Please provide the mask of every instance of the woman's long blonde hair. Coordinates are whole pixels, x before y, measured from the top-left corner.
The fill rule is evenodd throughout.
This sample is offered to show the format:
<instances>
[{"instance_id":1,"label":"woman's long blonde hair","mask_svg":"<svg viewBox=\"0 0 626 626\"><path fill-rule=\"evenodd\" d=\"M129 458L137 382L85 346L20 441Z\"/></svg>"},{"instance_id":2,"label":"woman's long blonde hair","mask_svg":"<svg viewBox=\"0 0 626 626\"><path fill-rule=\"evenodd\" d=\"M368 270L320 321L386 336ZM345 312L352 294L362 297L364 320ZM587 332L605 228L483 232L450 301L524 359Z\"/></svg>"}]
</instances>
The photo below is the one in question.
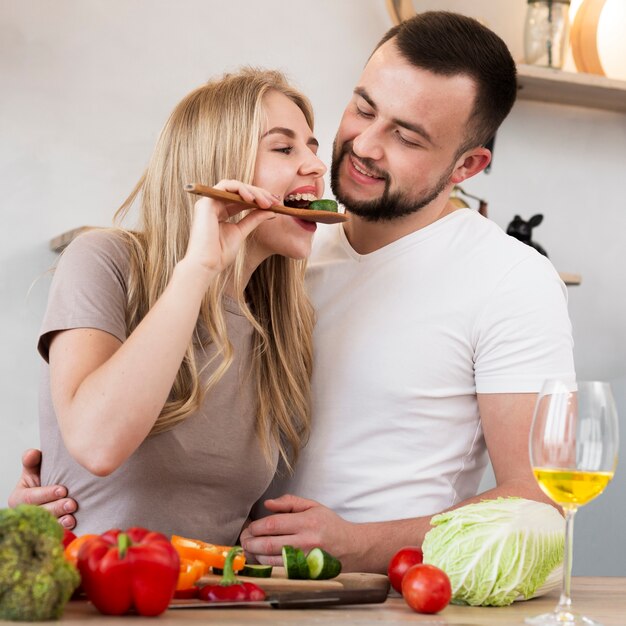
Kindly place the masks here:
<instances>
[{"instance_id":1,"label":"woman's long blonde hair","mask_svg":"<svg viewBox=\"0 0 626 626\"><path fill-rule=\"evenodd\" d=\"M190 181L212 186L222 179L233 179L252 184L258 145L265 123L263 96L272 90L283 93L301 109L309 126L313 129L313 115L309 100L290 86L280 72L247 68L209 83L193 91L178 104L162 130L147 170L115 216L116 224L120 224L137 198L141 196L139 228L137 232L119 229L131 249L130 275L128 280L126 325L130 334L162 294L171 279L176 264L184 257L187 247L195 198L182 189ZM150 434L155 434L171 429L200 407L205 395L222 377L233 361L233 347L228 338L222 300L228 280L234 277L240 308L254 327L251 375L257 391L257 431L265 456L270 462L275 444L290 469L308 436L310 427L310 379L312 367L312 347L313 311L304 290L304 262L275 255L264 261L253 274L247 286L243 285L242 274L247 247L243 245L232 267L220 275L211 286L201 305L198 327L175 379L170 395ZM216 349L215 359L221 359L205 386L201 384L196 351L202 348L202 326Z\"/></svg>"}]
</instances>

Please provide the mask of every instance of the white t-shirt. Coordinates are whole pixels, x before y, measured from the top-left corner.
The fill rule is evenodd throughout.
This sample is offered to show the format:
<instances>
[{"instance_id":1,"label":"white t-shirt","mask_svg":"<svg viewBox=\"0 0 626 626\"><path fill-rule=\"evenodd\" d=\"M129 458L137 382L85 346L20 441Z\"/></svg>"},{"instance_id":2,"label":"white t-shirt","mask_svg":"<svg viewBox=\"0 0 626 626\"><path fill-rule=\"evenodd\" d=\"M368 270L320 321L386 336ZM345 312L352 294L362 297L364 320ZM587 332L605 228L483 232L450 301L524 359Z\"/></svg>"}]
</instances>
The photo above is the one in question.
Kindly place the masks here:
<instances>
[{"instance_id":1,"label":"white t-shirt","mask_svg":"<svg viewBox=\"0 0 626 626\"><path fill-rule=\"evenodd\" d=\"M461 209L371 254L359 255L352 249L341 226L319 228L307 276L309 292L318 317L314 335L314 354L312 435L291 478L277 478L268 495L290 493L317 500L352 522L380 521L430 515L476 494L487 458L475 393L537 392L547 377L575 378L566 289L550 262L530 247L505 234L496 224L467 209Z\"/></svg>"}]
</instances>

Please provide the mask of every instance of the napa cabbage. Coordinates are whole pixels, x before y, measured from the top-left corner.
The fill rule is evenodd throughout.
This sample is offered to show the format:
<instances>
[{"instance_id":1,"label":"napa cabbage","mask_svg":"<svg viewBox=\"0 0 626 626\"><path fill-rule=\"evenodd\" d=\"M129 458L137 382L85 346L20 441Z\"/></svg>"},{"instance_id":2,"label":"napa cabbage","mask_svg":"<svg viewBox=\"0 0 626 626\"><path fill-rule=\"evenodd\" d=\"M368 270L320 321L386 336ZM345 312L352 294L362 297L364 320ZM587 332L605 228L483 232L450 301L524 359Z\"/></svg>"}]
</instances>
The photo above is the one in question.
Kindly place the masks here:
<instances>
[{"instance_id":1,"label":"napa cabbage","mask_svg":"<svg viewBox=\"0 0 626 626\"><path fill-rule=\"evenodd\" d=\"M506 606L516 600L527 599L546 593L559 586L564 550L564 519L555 508L549 505L520 498L509 497L483 501L471 504L434 516L431 521L433 528L426 534L422 547L425 563L433 564L446 572L452 583L452 603L479 606Z\"/></svg>"}]
</instances>

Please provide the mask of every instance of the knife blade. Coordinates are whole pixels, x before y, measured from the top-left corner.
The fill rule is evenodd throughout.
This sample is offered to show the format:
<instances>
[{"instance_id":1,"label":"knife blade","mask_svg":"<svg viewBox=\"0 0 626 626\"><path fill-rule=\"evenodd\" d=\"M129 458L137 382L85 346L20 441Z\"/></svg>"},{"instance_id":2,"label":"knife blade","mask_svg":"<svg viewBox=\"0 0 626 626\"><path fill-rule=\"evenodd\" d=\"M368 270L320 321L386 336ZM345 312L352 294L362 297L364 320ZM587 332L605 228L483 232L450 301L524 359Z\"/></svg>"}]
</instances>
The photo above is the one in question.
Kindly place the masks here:
<instances>
[{"instance_id":1,"label":"knife blade","mask_svg":"<svg viewBox=\"0 0 626 626\"><path fill-rule=\"evenodd\" d=\"M184 600L173 600L170 604L169 609L196 609L219 608L238 608L242 609L259 608L292 609L312 608L317 609L328 606L383 603L387 598L387 590L383 588L374 588L370 589L343 589L288 592L276 593L269 596L263 601L217 602L207 602L196 599Z\"/></svg>"}]
</instances>

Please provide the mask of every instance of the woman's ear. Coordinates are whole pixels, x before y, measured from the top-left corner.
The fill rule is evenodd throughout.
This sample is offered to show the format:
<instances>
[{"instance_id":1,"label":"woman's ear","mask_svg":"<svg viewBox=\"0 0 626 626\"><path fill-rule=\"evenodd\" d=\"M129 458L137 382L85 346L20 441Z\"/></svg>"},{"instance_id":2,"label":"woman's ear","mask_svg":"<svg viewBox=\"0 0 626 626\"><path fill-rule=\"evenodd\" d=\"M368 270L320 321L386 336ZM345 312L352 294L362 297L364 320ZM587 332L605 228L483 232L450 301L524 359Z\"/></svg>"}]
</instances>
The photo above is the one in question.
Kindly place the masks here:
<instances>
[{"instance_id":1,"label":"woman's ear","mask_svg":"<svg viewBox=\"0 0 626 626\"><path fill-rule=\"evenodd\" d=\"M452 175L451 180L454 184L458 184L470 178L484 170L489 164L491 160L491 152L487 148L481 147L477 147L465 152L458 160Z\"/></svg>"}]
</instances>

